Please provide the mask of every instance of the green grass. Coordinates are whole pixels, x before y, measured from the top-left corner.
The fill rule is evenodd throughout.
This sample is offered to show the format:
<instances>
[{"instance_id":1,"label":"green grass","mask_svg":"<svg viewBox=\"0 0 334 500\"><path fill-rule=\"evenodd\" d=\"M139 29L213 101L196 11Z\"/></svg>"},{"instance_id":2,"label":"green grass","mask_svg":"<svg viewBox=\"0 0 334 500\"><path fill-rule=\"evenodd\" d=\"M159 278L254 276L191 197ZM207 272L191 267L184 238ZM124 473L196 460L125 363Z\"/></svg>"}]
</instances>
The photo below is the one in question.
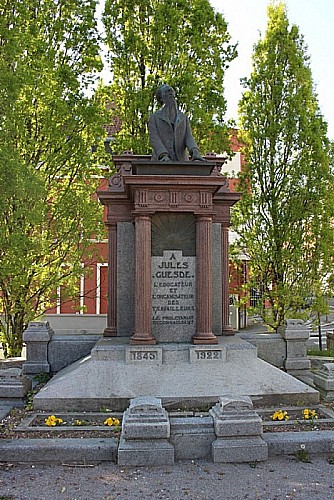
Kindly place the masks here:
<instances>
[{"instance_id":1,"label":"green grass","mask_svg":"<svg viewBox=\"0 0 334 500\"><path fill-rule=\"evenodd\" d=\"M311 356L316 356L329 357L333 357L334 353L326 349L325 350L313 349L309 349L308 351L307 349L307 354Z\"/></svg>"}]
</instances>

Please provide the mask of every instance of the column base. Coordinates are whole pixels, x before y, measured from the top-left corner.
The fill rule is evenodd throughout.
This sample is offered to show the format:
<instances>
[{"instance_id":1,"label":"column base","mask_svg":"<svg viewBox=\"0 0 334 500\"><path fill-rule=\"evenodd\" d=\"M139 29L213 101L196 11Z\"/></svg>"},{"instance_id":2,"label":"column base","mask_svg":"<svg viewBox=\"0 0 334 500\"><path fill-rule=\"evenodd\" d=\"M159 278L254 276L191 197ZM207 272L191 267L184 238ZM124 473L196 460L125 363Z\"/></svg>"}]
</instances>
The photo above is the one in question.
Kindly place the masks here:
<instances>
[{"instance_id":1,"label":"column base","mask_svg":"<svg viewBox=\"0 0 334 500\"><path fill-rule=\"evenodd\" d=\"M196 333L192 338L192 343L197 345L202 344L202 345L209 344L218 344L218 342L217 338L214 334L209 332L210 333Z\"/></svg>"},{"instance_id":2,"label":"column base","mask_svg":"<svg viewBox=\"0 0 334 500\"><path fill-rule=\"evenodd\" d=\"M157 342L154 336L150 335L140 334L141 333L136 333L131 337L130 344L133 345L153 345L157 343Z\"/></svg>"},{"instance_id":3,"label":"column base","mask_svg":"<svg viewBox=\"0 0 334 500\"><path fill-rule=\"evenodd\" d=\"M224 325L222 328L222 335L225 336L231 336L235 335L236 332L234 331L230 325Z\"/></svg>"},{"instance_id":4,"label":"column base","mask_svg":"<svg viewBox=\"0 0 334 500\"><path fill-rule=\"evenodd\" d=\"M106 327L103 333L103 337L115 337L117 336L117 332L116 327Z\"/></svg>"}]
</instances>

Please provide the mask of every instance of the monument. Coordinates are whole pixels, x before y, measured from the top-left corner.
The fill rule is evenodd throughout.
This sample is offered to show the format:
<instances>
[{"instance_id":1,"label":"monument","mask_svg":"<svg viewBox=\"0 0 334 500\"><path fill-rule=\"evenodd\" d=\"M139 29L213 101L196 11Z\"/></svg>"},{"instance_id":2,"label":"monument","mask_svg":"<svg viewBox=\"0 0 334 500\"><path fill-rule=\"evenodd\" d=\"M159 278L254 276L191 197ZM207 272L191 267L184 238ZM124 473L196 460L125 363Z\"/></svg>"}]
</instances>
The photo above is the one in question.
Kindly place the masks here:
<instances>
[{"instance_id":1,"label":"monument","mask_svg":"<svg viewBox=\"0 0 334 500\"><path fill-rule=\"evenodd\" d=\"M239 194L230 192L227 179L219 173L224 160L215 161L214 156L208 161L201 156L191 131L189 119L177 109L173 88L163 85L157 92L159 100L165 105L151 116L149 124L150 138L153 149L152 158L127 154L114 157L117 173L110 179L108 191L98 191L98 197L107 208L107 225L109 233L109 246L108 323L104 336L131 336L131 345L147 345L159 342L191 342L195 344L217 344L217 335L228 335L233 334L229 321L229 288L228 233L230 218L230 207L239 200ZM187 148L192 160L188 161ZM215 269L213 280L213 265Z\"/></svg>"},{"instance_id":2,"label":"monument","mask_svg":"<svg viewBox=\"0 0 334 500\"><path fill-rule=\"evenodd\" d=\"M236 336L229 323L229 270L228 237L231 207L239 200L239 194L229 190L228 179L220 174L225 159L210 155L202 157L192 134L188 117L178 110L173 89L165 84L156 93L162 108L151 116L149 125L150 137L153 150L152 156L140 156L128 153L112 157L117 171L109 180L108 188L97 192L100 203L106 206L106 225L108 229L108 303L107 324L102 337L93 348L90 355L61 370L34 398L36 410L98 410L103 406L117 410L125 410L132 399L141 396L158 398L165 408L197 408L205 404L216 404L222 395L250 396L262 404L297 401L302 393L304 401L318 401L318 392L258 358L256 347Z\"/></svg>"}]
</instances>

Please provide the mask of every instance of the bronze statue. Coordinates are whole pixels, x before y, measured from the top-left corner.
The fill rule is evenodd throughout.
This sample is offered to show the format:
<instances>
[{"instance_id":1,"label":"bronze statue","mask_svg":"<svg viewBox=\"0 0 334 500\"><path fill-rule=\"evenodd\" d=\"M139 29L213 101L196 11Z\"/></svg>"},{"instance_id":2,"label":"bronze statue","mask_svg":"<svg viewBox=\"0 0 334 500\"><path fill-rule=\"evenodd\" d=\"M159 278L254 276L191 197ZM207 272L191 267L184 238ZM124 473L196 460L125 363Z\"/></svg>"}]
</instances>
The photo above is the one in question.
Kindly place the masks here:
<instances>
[{"instance_id":1,"label":"bronze statue","mask_svg":"<svg viewBox=\"0 0 334 500\"><path fill-rule=\"evenodd\" d=\"M187 150L188 149L192 161L206 161L201 155L194 138L192 134L189 118L178 109L173 88L164 84L157 89L156 96L158 103L164 106L156 112L152 114L149 120L149 131L150 143L153 150L151 161L189 161Z\"/></svg>"}]
</instances>

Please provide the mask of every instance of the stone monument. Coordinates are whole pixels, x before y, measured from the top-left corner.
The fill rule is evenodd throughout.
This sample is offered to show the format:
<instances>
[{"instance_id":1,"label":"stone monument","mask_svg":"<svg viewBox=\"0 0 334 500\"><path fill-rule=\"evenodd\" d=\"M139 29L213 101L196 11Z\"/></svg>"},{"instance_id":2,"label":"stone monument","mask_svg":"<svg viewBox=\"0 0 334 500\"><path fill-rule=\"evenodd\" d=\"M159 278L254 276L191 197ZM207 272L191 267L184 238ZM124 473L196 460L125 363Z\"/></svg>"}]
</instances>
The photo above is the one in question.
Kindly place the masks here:
<instances>
[{"instance_id":1,"label":"stone monument","mask_svg":"<svg viewBox=\"0 0 334 500\"><path fill-rule=\"evenodd\" d=\"M152 158L129 155L115 156L116 174L110 178L109 191L98 191L98 197L107 208L107 225L109 233L109 245L108 322L104 336L131 336L131 345L147 345L159 342L191 342L195 344L217 344L217 335L228 335L233 334L229 321L229 281L228 236L231 206L239 200L239 194L229 191L228 180L219 173L223 160L207 161L201 156L191 131L188 117L177 109L173 88L164 85L157 90L158 99L165 105L151 116L149 126L150 138L153 149ZM187 148L193 161L188 161Z\"/></svg>"},{"instance_id":2,"label":"stone monument","mask_svg":"<svg viewBox=\"0 0 334 500\"><path fill-rule=\"evenodd\" d=\"M191 341L196 344L208 344L217 343L217 335L228 335L233 334L229 321L229 287L228 232L230 217L230 207L239 199L239 195L229 191L227 179L218 173L214 162L197 162L190 165L186 162L155 163L148 159L128 155L114 158L117 172L111 179L109 191L98 192L99 200L107 206L107 221L109 241L108 321L104 336L131 336L131 344L154 344L158 341L169 342ZM215 318L215 332L213 332L213 314ZM213 265L215 272L213 280Z\"/></svg>"},{"instance_id":3,"label":"stone monument","mask_svg":"<svg viewBox=\"0 0 334 500\"><path fill-rule=\"evenodd\" d=\"M62 409L97 410L104 406L118 410L126 410L131 399L141 396L158 398L166 408L194 407L215 403L225 394L252 396L263 403L295 400L302 392L304 401L318 401L318 392L258 358L256 347L234 335L229 320L229 270L228 237L231 207L239 200L239 194L229 190L228 179L220 173L225 159L210 155L202 157L192 134L188 118L178 110L173 89L163 85L156 94L163 107L151 117L149 125L153 156L140 156L128 153L112 157L117 171L109 180L108 188L97 192L100 201L106 208L106 225L108 229L108 301L107 324L102 337L92 349L91 354L59 372L34 398L35 409L54 411ZM124 441L124 453L132 453L132 438ZM136 409L132 408L128 416L131 424L136 415ZM148 445L142 435L144 448Z\"/></svg>"}]
</instances>

